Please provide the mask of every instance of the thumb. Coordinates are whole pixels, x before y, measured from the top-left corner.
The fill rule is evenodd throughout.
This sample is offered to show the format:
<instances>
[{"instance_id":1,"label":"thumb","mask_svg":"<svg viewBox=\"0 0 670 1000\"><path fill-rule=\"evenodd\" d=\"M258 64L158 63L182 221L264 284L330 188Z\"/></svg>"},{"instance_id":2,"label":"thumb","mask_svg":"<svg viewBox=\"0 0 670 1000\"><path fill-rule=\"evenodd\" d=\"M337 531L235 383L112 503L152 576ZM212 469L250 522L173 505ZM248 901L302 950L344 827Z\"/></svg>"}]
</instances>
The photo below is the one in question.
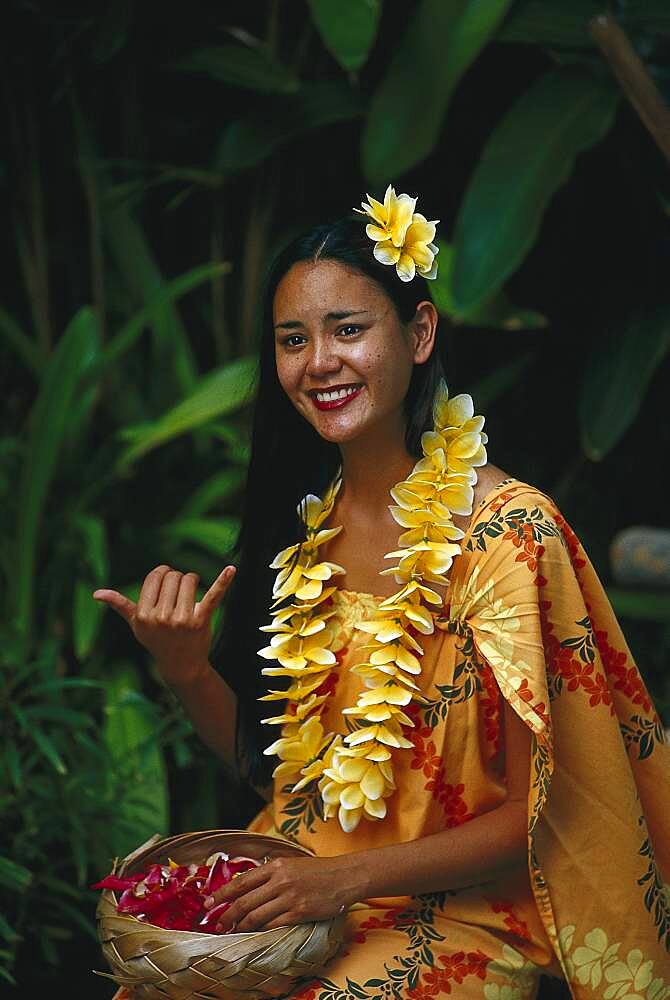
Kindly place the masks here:
<instances>
[{"instance_id":1,"label":"thumb","mask_svg":"<svg viewBox=\"0 0 670 1000\"><path fill-rule=\"evenodd\" d=\"M125 596L114 590L102 589L98 589L91 594L95 600L101 601L107 604L130 624L136 610L136 604Z\"/></svg>"}]
</instances>

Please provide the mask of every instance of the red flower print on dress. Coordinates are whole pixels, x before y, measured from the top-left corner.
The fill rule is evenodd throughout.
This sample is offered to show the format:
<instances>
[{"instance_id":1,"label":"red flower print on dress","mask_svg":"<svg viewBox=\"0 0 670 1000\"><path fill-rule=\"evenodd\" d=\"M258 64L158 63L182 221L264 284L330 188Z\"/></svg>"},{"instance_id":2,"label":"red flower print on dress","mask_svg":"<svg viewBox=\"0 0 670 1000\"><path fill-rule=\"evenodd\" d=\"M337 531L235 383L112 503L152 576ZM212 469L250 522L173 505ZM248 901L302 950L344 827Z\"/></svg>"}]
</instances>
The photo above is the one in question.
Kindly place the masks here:
<instances>
[{"instance_id":1,"label":"red flower print on dress","mask_svg":"<svg viewBox=\"0 0 670 1000\"><path fill-rule=\"evenodd\" d=\"M584 661L578 657L571 645L562 645L554 634L554 626L546 616L551 602L544 602L540 607L544 649L548 673L555 678L560 677L566 684L568 691L574 691L580 688L589 695L589 703L592 708L600 704L608 706L612 715L615 711L607 678L604 674L597 672L595 661Z\"/></svg>"},{"instance_id":2,"label":"red flower print on dress","mask_svg":"<svg viewBox=\"0 0 670 1000\"><path fill-rule=\"evenodd\" d=\"M374 930L382 928L397 928L401 914L404 912L401 908L393 908L386 911L381 918L376 916L372 916L361 922L355 934L353 935L351 940L357 943L365 943L367 938L367 934L370 930Z\"/></svg>"},{"instance_id":3,"label":"red flower print on dress","mask_svg":"<svg viewBox=\"0 0 670 1000\"><path fill-rule=\"evenodd\" d=\"M502 536L502 540L511 540L514 547L522 549L516 557L515 562L525 562L531 572L537 573L534 581L539 588L547 585L547 580L538 572L539 560L545 551L545 547L534 539L533 532L533 527L531 523L511 518L507 522L510 527Z\"/></svg>"},{"instance_id":4,"label":"red flower print on dress","mask_svg":"<svg viewBox=\"0 0 670 1000\"><path fill-rule=\"evenodd\" d=\"M498 513L513 496L514 495L513 491L505 491L499 495L496 499L492 500L487 507L493 514Z\"/></svg>"},{"instance_id":5,"label":"red flower print on dress","mask_svg":"<svg viewBox=\"0 0 670 1000\"><path fill-rule=\"evenodd\" d=\"M522 939L527 941L531 941L531 936L526 923L518 918L513 912L513 904L508 901L489 901L493 912L507 914L504 920L505 925L509 928L510 932Z\"/></svg>"},{"instance_id":6,"label":"red flower print on dress","mask_svg":"<svg viewBox=\"0 0 670 1000\"><path fill-rule=\"evenodd\" d=\"M298 992L291 994L291 1000L315 1000L318 991L322 985L320 980L315 979Z\"/></svg>"},{"instance_id":7,"label":"red flower print on dress","mask_svg":"<svg viewBox=\"0 0 670 1000\"><path fill-rule=\"evenodd\" d=\"M487 742L492 744L491 756L495 756L500 748L500 716L501 694L492 669L487 663L482 663L480 673L483 690L479 696L479 703L483 710L483 716L485 731L485 735Z\"/></svg>"},{"instance_id":8,"label":"red flower print on dress","mask_svg":"<svg viewBox=\"0 0 670 1000\"><path fill-rule=\"evenodd\" d=\"M550 723L545 704L541 702L532 703L536 695L529 687L527 678L524 678L519 686L516 690L516 693L521 700L528 704L533 711L545 724L548 727Z\"/></svg>"},{"instance_id":9,"label":"red flower print on dress","mask_svg":"<svg viewBox=\"0 0 670 1000\"><path fill-rule=\"evenodd\" d=\"M620 690L636 705L640 705L646 713L652 712L652 705L649 694L637 667L634 663L628 666L628 656L625 651L619 650L609 644L607 632L595 630L595 636L596 642L602 658L604 668L608 677L615 678L613 686L615 690ZM654 720L657 714L653 712Z\"/></svg>"},{"instance_id":10,"label":"red flower print on dress","mask_svg":"<svg viewBox=\"0 0 670 1000\"><path fill-rule=\"evenodd\" d=\"M447 829L457 826L475 817L469 811L463 796L465 789L463 784L450 784L445 781L444 763L436 748L434 740L430 739L433 729L427 726L420 726L418 716L420 706L410 703L405 710L415 723L415 729L403 726L403 733L414 745L410 767L415 770L421 769L427 779L424 788L432 793L432 797L442 805L445 815Z\"/></svg>"},{"instance_id":11,"label":"red flower print on dress","mask_svg":"<svg viewBox=\"0 0 670 1000\"><path fill-rule=\"evenodd\" d=\"M537 570L537 560L545 551L544 547L533 538L533 527L532 523L511 520L507 522L516 526L509 529L503 536L503 540L511 540L514 546L523 550L516 557L516 562L526 562L533 572Z\"/></svg>"},{"instance_id":12,"label":"red flower print on dress","mask_svg":"<svg viewBox=\"0 0 670 1000\"><path fill-rule=\"evenodd\" d=\"M583 549L578 538L572 529L559 512L556 509L553 513L553 518L556 525L559 529L567 545L573 567L576 571L586 566Z\"/></svg>"},{"instance_id":13,"label":"red flower print on dress","mask_svg":"<svg viewBox=\"0 0 670 1000\"><path fill-rule=\"evenodd\" d=\"M421 980L414 989L410 989L407 993L408 1000L424 1000L452 992L452 983L462 984L465 978L474 975L485 981L486 975L486 966L491 959L480 951L466 953L462 951L449 956L438 956L438 962L441 967L435 965L428 971L422 974Z\"/></svg>"}]
</instances>

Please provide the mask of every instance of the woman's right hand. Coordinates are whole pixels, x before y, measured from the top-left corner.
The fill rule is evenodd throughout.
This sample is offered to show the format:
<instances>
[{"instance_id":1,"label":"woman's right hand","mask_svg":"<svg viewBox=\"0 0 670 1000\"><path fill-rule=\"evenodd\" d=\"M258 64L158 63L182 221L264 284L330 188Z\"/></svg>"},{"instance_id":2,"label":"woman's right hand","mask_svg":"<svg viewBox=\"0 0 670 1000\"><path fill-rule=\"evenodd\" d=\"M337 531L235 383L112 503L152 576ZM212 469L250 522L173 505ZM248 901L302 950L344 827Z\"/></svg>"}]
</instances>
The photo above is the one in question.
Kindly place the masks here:
<instances>
[{"instance_id":1,"label":"woman's right hand","mask_svg":"<svg viewBox=\"0 0 670 1000\"><path fill-rule=\"evenodd\" d=\"M127 622L136 638L155 658L158 671L167 684L176 686L190 683L209 668L209 650L211 642L211 617L223 599L236 571L233 565L227 565L198 603L196 599L199 576L194 573L182 573L167 565L160 565L151 571L144 579L137 604L117 591L106 589L99 589L93 592L94 599L105 602Z\"/></svg>"}]
</instances>

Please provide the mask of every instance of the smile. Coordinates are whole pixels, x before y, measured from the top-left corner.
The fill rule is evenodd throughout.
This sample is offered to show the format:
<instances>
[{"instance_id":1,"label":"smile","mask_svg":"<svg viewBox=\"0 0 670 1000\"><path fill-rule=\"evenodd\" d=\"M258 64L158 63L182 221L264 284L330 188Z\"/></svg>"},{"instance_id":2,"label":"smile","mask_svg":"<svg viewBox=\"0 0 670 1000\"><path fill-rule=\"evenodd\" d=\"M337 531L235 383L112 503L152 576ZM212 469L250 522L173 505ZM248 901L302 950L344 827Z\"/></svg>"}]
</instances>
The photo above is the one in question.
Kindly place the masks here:
<instances>
[{"instance_id":1,"label":"smile","mask_svg":"<svg viewBox=\"0 0 670 1000\"><path fill-rule=\"evenodd\" d=\"M320 410L324 410L336 408L344 406L352 399L359 394L364 387L363 384L358 383L327 391L319 391L310 393L314 405Z\"/></svg>"}]
</instances>

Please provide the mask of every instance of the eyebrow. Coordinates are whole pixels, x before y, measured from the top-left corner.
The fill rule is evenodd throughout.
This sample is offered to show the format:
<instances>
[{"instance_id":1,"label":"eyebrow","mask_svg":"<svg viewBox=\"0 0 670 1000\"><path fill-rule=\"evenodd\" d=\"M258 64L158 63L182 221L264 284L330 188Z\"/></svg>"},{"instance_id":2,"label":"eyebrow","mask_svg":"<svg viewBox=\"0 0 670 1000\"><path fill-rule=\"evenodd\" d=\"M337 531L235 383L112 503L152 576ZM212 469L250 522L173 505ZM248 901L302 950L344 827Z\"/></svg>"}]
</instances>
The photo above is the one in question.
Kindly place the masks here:
<instances>
[{"instance_id":1,"label":"eyebrow","mask_svg":"<svg viewBox=\"0 0 670 1000\"><path fill-rule=\"evenodd\" d=\"M324 321L334 320L338 320L358 315L367 314L369 310L361 310L357 311L349 310L333 311L326 313L323 317ZM296 320L289 320L275 325L274 329L278 329L282 328L289 329L293 329L303 327L303 323Z\"/></svg>"}]
</instances>

